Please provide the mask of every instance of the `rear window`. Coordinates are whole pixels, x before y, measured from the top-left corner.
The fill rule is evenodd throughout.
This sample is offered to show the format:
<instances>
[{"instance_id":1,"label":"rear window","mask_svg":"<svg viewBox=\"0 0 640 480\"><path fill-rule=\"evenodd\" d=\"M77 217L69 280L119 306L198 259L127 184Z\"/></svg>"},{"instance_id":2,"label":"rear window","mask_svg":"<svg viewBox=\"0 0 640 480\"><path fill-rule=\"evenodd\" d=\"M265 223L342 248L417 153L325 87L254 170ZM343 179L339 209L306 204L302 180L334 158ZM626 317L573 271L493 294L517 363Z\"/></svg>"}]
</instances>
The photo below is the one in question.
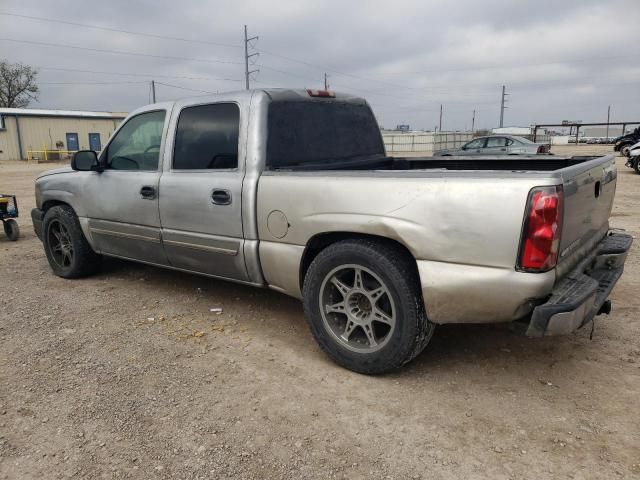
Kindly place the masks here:
<instances>
[{"instance_id":1,"label":"rear window","mask_svg":"<svg viewBox=\"0 0 640 480\"><path fill-rule=\"evenodd\" d=\"M333 165L352 160L363 159L375 155L384 155L384 147L377 122L368 105L332 100L330 101L275 101L269 105L268 123L267 165L272 169L295 167Z\"/></svg>"}]
</instances>

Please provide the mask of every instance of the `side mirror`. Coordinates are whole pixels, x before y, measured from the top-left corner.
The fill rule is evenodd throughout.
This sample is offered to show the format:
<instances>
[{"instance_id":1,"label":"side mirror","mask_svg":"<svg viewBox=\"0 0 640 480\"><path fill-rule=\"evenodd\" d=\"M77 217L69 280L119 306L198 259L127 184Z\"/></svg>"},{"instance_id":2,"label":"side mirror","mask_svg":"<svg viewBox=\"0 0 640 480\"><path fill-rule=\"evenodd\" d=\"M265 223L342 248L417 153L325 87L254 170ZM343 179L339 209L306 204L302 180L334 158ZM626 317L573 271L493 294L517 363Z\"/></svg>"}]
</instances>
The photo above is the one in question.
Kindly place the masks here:
<instances>
[{"instance_id":1,"label":"side mirror","mask_svg":"<svg viewBox=\"0 0 640 480\"><path fill-rule=\"evenodd\" d=\"M462 147L461 145L461 150L467 150L467 145L463 145Z\"/></svg>"},{"instance_id":2,"label":"side mirror","mask_svg":"<svg viewBox=\"0 0 640 480\"><path fill-rule=\"evenodd\" d=\"M98 157L95 151L91 150L82 150L75 152L72 158L71 164L72 170L83 171L99 171Z\"/></svg>"}]
</instances>

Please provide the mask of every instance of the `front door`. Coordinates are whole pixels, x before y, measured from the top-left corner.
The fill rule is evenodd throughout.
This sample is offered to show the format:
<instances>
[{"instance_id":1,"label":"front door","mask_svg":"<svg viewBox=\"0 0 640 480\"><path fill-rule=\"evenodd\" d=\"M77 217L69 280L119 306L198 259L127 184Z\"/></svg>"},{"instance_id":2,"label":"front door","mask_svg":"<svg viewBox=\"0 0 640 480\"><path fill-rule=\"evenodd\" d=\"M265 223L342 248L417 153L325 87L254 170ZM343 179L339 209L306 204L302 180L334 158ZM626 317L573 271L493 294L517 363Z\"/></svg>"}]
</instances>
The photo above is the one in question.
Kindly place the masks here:
<instances>
[{"instance_id":1,"label":"front door","mask_svg":"<svg viewBox=\"0 0 640 480\"><path fill-rule=\"evenodd\" d=\"M167 263L160 239L160 221L158 207L158 187L161 171L159 167L160 149L166 114L165 110L156 110L139 114L129 119L116 134L101 155L100 160L106 169L101 173L92 172L87 181L85 198L90 231L96 247L101 253L163 265Z\"/></svg>"},{"instance_id":2,"label":"front door","mask_svg":"<svg viewBox=\"0 0 640 480\"><path fill-rule=\"evenodd\" d=\"M457 154L460 155L477 155L482 153L485 144L486 138L478 138L466 144Z\"/></svg>"},{"instance_id":3,"label":"front door","mask_svg":"<svg viewBox=\"0 0 640 480\"><path fill-rule=\"evenodd\" d=\"M217 103L184 107L179 113L176 129L171 167L160 178L160 211L163 244L169 261L172 266L195 272L238 280L248 280L243 251L242 204L241 200L243 172L239 165L239 138L240 110L236 103Z\"/></svg>"},{"instance_id":4,"label":"front door","mask_svg":"<svg viewBox=\"0 0 640 480\"><path fill-rule=\"evenodd\" d=\"M88 134L89 144L89 149L94 151L96 152L100 152L102 148L101 145L100 133L90 133Z\"/></svg>"},{"instance_id":5,"label":"front door","mask_svg":"<svg viewBox=\"0 0 640 480\"><path fill-rule=\"evenodd\" d=\"M78 134L76 133L66 133L66 137L67 149L69 151L78 151L79 149L79 145Z\"/></svg>"}]
</instances>

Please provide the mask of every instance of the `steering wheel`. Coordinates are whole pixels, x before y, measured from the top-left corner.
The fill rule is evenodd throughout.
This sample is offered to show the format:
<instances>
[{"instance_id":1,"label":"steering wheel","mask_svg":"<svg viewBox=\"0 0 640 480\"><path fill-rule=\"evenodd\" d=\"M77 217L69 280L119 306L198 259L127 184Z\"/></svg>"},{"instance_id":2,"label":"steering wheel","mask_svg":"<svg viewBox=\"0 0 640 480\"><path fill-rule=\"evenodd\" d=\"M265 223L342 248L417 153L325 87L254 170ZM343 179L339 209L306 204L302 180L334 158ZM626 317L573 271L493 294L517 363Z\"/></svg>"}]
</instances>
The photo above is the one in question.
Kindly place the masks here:
<instances>
[{"instance_id":1,"label":"steering wheel","mask_svg":"<svg viewBox=\"0 0 640 480\"><path fill-rule=\"evenodd\" d=\"M136 160L123 156L113 156L109 162L109 168L116 170L139 170L140 168L139 164Z\"/></svg>"},{"instance_id":2,"label":"steering wheel","mask_svg":"<svg viewBox=\"0 0 640 480\"><path fill-rule=\"evenodd\" d=\"M159 149L160 147L160 145L158 144L156 145L152 145L148 147L144 150L143 155L147 155L149 151L155 148Z\"/></svg>"}]
</instances>

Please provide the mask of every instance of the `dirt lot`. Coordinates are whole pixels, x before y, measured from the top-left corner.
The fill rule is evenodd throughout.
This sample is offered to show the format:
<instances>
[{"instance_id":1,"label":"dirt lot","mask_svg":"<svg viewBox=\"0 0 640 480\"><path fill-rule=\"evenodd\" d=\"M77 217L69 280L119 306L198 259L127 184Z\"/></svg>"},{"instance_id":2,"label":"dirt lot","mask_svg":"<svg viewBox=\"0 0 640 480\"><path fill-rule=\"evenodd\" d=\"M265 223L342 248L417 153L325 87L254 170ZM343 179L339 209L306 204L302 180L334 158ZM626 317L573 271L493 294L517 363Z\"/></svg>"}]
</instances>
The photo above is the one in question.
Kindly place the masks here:
<instances>
[{"instance_id":1,"label":"dirt lot","mask_svg":"<svg viewBox=\"0 0 640 480\"><path fill-rule=\"evenodd\" d=\"M87 279L69 282L53 276L30 224L29 212L34 204L33 181L37 173L52 166L0 163L0 191L19 194L23 238L14 244L0 237L0 478L182 478L393 478L495 478L640 478L640 247L637 241L627 263L627 271L613 293L614 314L598 319L592 341L587 330L568 337L533 340L517 336L501 326L450 326L438 328L430 346L419 358L398 373L376 377L361 376L337 367L318 349L306 327L299 302L279 294L114 260L106 261L103 274ZM640 234L640 178L619 160L619 183L612 225ZM211 307L224 307L221 316L210 312ZM604 148L583 146L579 153Z\"/></svg>"}]
</instances>

